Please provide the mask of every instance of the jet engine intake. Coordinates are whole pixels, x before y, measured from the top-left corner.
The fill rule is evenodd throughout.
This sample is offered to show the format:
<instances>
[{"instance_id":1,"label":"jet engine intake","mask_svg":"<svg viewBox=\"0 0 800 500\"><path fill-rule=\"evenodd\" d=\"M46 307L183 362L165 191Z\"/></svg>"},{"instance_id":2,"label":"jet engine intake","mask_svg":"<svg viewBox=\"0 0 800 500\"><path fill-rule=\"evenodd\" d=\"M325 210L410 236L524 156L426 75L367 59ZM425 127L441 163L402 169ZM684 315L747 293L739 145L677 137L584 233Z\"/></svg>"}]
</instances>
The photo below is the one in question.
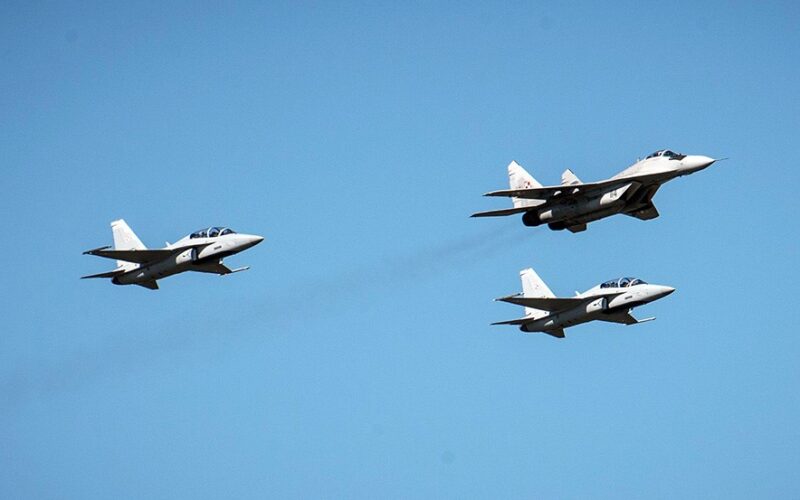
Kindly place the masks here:
<instances>
[{"instance_id":1,"label":"jet engine intake","mask_svg":"<svg viewBox=\"0 0 800 500\"><path fill-rule=\"evenodd\" d=\"M607 310L608 306L608 302L605 297L601 297L587 304L586 309L586 313L591 313L603 311Z\"/></svg>"},{"instance_id":2,"label":"jet engine intake","mask_svg":"<svg viewBox=\"0 0 800 500\"><path fill-rule=\"evenodd\" d=\"M197 263L211 259L218 259L227 255L224 245L220 243L213 243L203 247L192 249L192 262Z\"/></svg>"}]
</instances>

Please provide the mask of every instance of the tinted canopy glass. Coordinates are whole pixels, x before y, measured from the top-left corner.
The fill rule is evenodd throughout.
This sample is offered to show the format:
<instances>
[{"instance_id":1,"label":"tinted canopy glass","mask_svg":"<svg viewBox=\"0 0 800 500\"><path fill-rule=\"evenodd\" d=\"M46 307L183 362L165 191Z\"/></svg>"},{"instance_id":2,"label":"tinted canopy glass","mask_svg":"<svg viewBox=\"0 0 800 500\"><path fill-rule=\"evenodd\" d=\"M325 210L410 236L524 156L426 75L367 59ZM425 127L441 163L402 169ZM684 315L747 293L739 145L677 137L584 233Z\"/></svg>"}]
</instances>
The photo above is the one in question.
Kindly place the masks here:
<instances>
[{"instance_id":1,"label":"tinted canopy glass","mask_svg":"<svg viewBox=\"0 0 800 500\"><path fill-rule=\"evenodd\" d=\"M229 228L219 227L211 227L203 229L191 233L190 238L200 238L213 237L225 235L230 234L235 234L235 231Z\"/></svg>"},{"instance_id":2,"label":"tinted canopy glass","mask_svg":"<svg viewBox=\"0 0 800 500\"><path fill-rule=\"evenodd\" d=\"M669 150L659 150L647 156L646 159L657 157L664 157L669 159L673 159L680 160L686 157L685 155L678 153L673 152Z\"/></svg>"},{"instance_id":3,"label":"tinted canopy glass","mask_svg":"<svg viewBox=\"0 0 800 500\"><path fill-rule=\"evenodd\" d=\"M622 288L645 284L647 284L646 282L640 279L632 277L624 277L616 279L605 282L600 285L601 288Z\"/></svg>"}]
</instances>

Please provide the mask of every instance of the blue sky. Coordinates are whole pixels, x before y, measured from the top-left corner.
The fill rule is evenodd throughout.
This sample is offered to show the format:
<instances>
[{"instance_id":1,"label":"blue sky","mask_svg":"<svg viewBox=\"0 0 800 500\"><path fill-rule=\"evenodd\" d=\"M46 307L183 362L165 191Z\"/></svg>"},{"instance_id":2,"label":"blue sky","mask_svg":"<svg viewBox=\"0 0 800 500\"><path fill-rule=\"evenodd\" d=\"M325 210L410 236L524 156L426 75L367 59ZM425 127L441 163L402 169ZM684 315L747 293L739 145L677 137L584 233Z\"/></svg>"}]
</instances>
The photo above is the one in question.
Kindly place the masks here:
<instances>
[{"instance_id":1,"label":"blue sky","mask_svg":"<svg viewBox=\"0 0 800 500\"><path fill-rule=\"evenodd\" d=\"M798 277L797 129L800 124L799 8L792 2L526 3L285 3L221 5L206 2L126 5L10 2L0 6L0 146L6 228L0 354L0 490L5 498L435 497L796 498L799 435L797 307L792 297ZM580 234L524 228L517 218L473 220L469 213L506 206L480 193L506 187L505 165L514 158L547 185L569 166L586 182L607 177L654 150L664 148L731 159L665 186L654 199L663 216L647 223L619 216L596 223ZM235 276L183 275L165 280L158 292L77 278L112 268L113 262L81 255L81 251L112 242L108 222L122 216L148 246L159 246L204 226L223 225L267 237L263 244L227 262L253 268ZM519 309L490 299L519 291L518 270L533 265L557 294L569 294L622 274L676 287L676 294L636 312L659 320L632 328L602 323L573 328L563 341L488 324L518 316Z\"/></svg>"}]
</instances>

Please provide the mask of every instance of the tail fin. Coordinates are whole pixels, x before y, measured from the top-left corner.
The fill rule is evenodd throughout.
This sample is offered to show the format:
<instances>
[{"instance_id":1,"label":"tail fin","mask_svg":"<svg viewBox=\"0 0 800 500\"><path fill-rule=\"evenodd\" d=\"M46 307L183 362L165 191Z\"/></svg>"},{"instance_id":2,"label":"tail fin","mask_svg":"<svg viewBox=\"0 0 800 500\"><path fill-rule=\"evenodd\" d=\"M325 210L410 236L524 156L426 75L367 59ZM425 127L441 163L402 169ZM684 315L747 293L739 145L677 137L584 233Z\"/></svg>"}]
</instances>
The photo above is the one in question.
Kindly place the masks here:
<instances>
[{"instance_id":1,"label":"tail fin","mask_svg":"<svg viewBox=\"0 0 800 500\"><path fill-rule=\"evenodd\" d=\"M147 248L122 218L111 222L111 226L112 230L115 250L132 250L130 249L143 250ZM118 267L127 270L133 269L139 267L139 264L117 260Z\"/></svg>"},{"instance_id":2,"label":"tail fin","mask_svg":"<svg viewBox=\"0 0 800 500\"><path fill-rule=\"evenodd\" d=\"M556 297L545 283L531 267L520 271L520 275L524 297L539 298L549 298ZM531 307L525 307L525 312L526 316L538 317L547 316L549 312Z\"/></svg>"},{"instance_id":3,"label":"tail fin","mask_svg":"<svg viewBox=\"0 0 800 500\"><path fill-rule=\"evenodd\" d=\"M569 169L566 169L562 174L561 178L562 180L562 185L574 185L582 183L578 177Z\"/></svg>"},{"instance_id":4,"label":"tail fin","mask_svg":"<svg viewBox=\"0 0 800 500\"><path fill-rule=\"evenodd\" d=\"M542 185L531 176L527 171L514 161L512 161L508 166L509 185L511 190L525 189L542 187ZM515 208L519 208L529 206L534 206L537 204L534 200L512 197L512 200Z\"/></svg>"}]
</instances>

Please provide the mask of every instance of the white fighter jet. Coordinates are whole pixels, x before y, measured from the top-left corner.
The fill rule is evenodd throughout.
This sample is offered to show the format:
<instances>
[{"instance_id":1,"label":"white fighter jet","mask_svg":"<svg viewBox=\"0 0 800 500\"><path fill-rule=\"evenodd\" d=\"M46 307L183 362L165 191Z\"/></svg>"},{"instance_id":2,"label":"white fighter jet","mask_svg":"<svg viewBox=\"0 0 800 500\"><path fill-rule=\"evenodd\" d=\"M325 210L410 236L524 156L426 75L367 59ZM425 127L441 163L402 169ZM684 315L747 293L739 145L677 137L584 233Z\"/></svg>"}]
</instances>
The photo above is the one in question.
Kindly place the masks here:
<instances>
[{"instance_id":1,"label":"white fighter jet","mask_svg":"<svg viewBox=\"0 0 800 500\"><path fill-rule=\"evenodd\" d=\"M596 320L631 325L653 320L654 317L638 320L630 314L632 308L660 299L672 293L675 289L668 286L649 284L637 278L625 277L605 282L586 291L567 298L556 297L532 268L520 271L523 293L495 299L496 300L524 306L526 316L517 319L492 323L494 325L519 325L522 332L542 332L557 338L565 338L564 328Z\"/></svg>"},{"instance_id":2,"label":"white fighter jet","mask_svg":"<svg viewBox=\"0 0 800 500\"><path fill-rule=\"evenodd\" d=\"M229 228L221 227L212 227L200 230L160 249L147 249L123 219L111 222L114 244L114 248L106 246L84 252L84 254L100 256L117 260L117 268L108 272L85 276L81 278L111 278L112 283L118 285L132 284L155 290L159 288L156 280L187 271L192 271L225 275L249 269L244 267L231 270L221 262L223 258L240 252L260 243L264 238L256 235L238 234Z\"/></svg>"},{"instance_id":3,"label":"white fighter jet","mask_svg":"<svg viewBox=\"0 0 800 500\"><path fill-rule=\"evenodd\" d=\"M660 150L639 161L607 180L583 184L569 168L562 173L562 185L544 187L517 163L513 161L508 165L510 190L491 191L484 196L512 197L514 208L475 213L472 217L502 216L523 213L522 222L527 226L538 226L546 223L551 230L567 229L572 232L585 231L587 223L618 213L622 213L643 220L649 220L660 216L651 200L661 185L677 177L688 175L706 168L718 160L706 156L678 154L668 150Z\"/></svg>"}]
</instances>

